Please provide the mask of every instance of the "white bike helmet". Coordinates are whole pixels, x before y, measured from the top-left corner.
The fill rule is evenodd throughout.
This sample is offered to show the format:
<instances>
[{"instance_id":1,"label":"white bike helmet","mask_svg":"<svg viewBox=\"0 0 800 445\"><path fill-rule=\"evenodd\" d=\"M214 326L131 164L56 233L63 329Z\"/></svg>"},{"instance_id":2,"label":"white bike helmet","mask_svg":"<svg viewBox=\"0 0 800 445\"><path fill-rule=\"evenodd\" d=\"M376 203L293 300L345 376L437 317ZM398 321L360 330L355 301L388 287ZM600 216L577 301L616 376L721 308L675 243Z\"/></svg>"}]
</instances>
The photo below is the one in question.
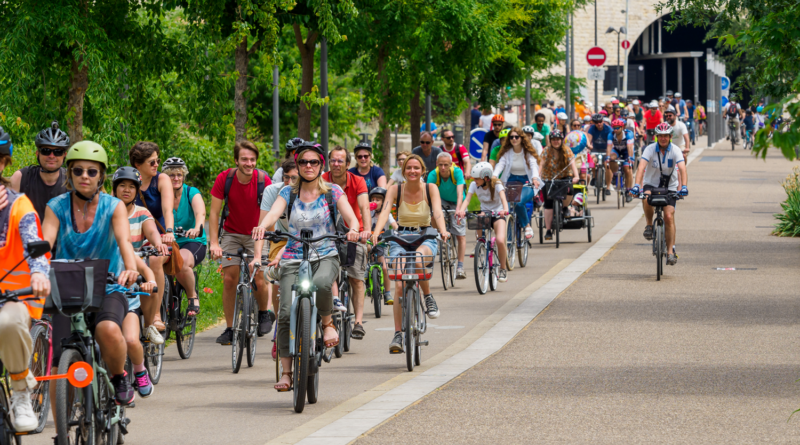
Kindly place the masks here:
<instances>
[{"instance_id":1,"label":"white bike helmet","mask_svg":"<svg viewBox=\"0 0 800 445\"><path fill-rule=\"evenodd\" d=\"M471 168L471 178L480 178L482 179L488 176L490 179L493 175L493 168L490 163L486 162L479 162Z\"/></svg>"},{"instance_id":2,"label":"white bike helmet","mask_svg":"<svg viewBox=\"0 0 800 445\"><path fill-rule=\"evenodd\" d=\"M662 122L655 128L655 132L658 136L659 135L665 134L672 135L673 129L667 122Z\"/></svg>"},{"instance_id":3,"label":"white bike helmet","mask_svg":"<svg viewBox=\"0 0 800 445\"><path fill-rule=\"evenodd\" d=\"M557 118L560 120L567 120L568 118L567 114L563 112L559 112L557 115Z\"/></svg>"},{"instance_id":4,"label":"white bike helmet","mask_svg":"<svg viewBox=\"0 0 800 445\"><path fill-rule=\"evenodd\" d=\"M577 193L573 198L573 203L579 206L583 206L584 202L584 197L583 193Z\"/></svg>"},{"instance_id":5,"label":"white bike helmet","mask_svg":"<svg viewBox=\"0 0 800 445\"><path fill-rule=\"evenodd\" d=\"M654 100L652 100L649 105L650 108L657 108L659 106L658 101Z\"/></svg>"},{"instance_id":6,"label":"white bike helmet","mask_svg":"<svg viewBox=\"0 0 800 445\"><path fill-rule=\"evenodd\" d=\"M589 115L585 115L583 119L584 123L587 123L591 121L591 116Z\"/></svg>"},{"instance_id":7,"label":"white bike helmet","mask_svg":"<svg viewBox=\"0 0 800 445\"><path fill-rule=\"evenodd\" d=\"M534 133L533 135L533 139L539 141L540 141L544 140L544 136L543 136L539 133Z\"/></svg>"},{"instance_id":8,"label":"white bike helmet","mask_svg":"<svg viewBox=\"0 0 800 445\"><path fill-rule=\"evenodd\" d=\"M535 134L536 133L533 127L529 125L522 128L523 133L531 134Z\"/></svg>"}]
</instances>

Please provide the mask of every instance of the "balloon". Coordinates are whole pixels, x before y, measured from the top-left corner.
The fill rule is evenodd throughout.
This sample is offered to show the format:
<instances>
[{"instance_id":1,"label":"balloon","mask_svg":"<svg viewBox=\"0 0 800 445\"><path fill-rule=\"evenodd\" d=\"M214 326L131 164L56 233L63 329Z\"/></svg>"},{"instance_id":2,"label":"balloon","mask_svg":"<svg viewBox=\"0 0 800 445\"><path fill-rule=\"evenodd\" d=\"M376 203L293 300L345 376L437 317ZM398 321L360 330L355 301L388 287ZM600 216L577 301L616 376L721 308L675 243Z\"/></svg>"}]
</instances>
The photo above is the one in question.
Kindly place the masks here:
<instances>
[{"instance_id":1,"label":"balloon","mask_svg":"<svg viewBox=\"0 0 800 445\"><path fill-rule=\"evenodd\" d=\"M585 149L587 145L588 141L586 135L582 131L578 130L574 130L569 132L564 140L564 144L576 155Z\"/></svg>"}]
</instances>

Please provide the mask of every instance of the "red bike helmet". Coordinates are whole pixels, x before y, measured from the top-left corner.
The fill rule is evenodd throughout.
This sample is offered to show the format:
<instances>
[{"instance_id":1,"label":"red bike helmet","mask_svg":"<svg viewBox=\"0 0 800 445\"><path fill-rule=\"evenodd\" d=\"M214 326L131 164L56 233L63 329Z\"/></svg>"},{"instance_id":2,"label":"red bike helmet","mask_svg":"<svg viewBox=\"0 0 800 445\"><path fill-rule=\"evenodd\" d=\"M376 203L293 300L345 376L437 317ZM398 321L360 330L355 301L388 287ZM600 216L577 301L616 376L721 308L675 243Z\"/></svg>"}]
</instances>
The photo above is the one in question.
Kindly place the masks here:
<instances>
[{"instance_id":1,"label":"red bike helmet","mask_svg":"<svg viewBox=\"0 0 800 445\"><path fill-rule=\"evenodd\" d=\"M614 128L623 127L625 126L625 122L621 119L614 119L612 122L612 127Z\"/></svg>"},{"instance_id":2,"label":"red bike helmet","mask_svg":"<svg viewBox=\"0 0 800 445\"><path fill-rule=\"evenodd\" d=\"M493 124L495 122L505 122L504 116L501 114L497 114L493 116L492 120Z\"/></svg>"}]
</instances>

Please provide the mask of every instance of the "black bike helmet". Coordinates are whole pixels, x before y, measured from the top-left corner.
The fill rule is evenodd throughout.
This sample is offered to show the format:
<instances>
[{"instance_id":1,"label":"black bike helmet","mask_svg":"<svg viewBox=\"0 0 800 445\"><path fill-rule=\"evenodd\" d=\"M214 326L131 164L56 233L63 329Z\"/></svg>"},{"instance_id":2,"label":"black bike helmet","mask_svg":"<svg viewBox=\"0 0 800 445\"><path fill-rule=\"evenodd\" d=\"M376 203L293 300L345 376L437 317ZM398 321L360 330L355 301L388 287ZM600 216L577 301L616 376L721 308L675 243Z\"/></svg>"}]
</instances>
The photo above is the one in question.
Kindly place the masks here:
<instances>
[{"instance_id":1,"label":"black bike helmet","mask_svg":"<svg viewBox=\"0 0 800 445\"><path fill-rule=\"evenodd\" d=\"M558 130L554 130L549 134L550 140L555 139L562 139L564 138L562 133Z\"/></svg>"},{"instance_id":2,"label":"black bike helmet","mask_svg":"<svg viewBox=\"0 0 800 445\"><path fill-rule=\"evenodd\" d=\"M117 169L114 174L112 180L112 189L115 195L118 184L123 180L129 180L133 181L137 189L137 193L141 186L141 176L139 171L133 167L128 166L124 166Z\"/></svg>"},{"instance_id":3,"label":"black bike helmet","mask_svg":"<svg viewBox=\"0 0 800 445\"><path fill-rule=\"evenodd\" d=\"M289 152L294 150L304 142L305 142L302 138L296 137L291 139L286 143L285 147L288 153Z\"/></svg>"},{"instance_id":4,"label":"black bike helmet","mask_svg":"<svg viewBox=\"0 0 800 445\"><path fill-rule=\"evenodd\" d=\"M594 114L593 114L591 119L593 123L599 123L603 122L603 120L604 116L598 113ZM552 139L552 134L551 137Z\"/></svg>"},{"instance_id":5,"label":"black bike helmet","mask_svg":"<svg viewBox=\"0 0 800 445\"><path fill-rule=\"evenodd\" d=\"M162 165L162 170L170 168L186 168L186 164L181 158L177 157L169 157Z\"/></svg>"},{"instance_id":6,"label":"black bike helmet","mask_svg":"<svg viewBox=\"0 0 800 445\"><path fill-rule=\"evenodd\" d=\"M387 190L381 187L374 187L369 193L369 199L370 199L375 195L380 195L385 200L386 198Z\"/></svg>"},{"instance_id":7,"label":"black bike helmet","mask_svg":"<svg viewBox=\"0 0 800 445\"><path fill-rule=\"evenodd\" d=\"M0 155L4 155L11 156L13 155L13 146L10 135L4 131L5 130L0 126Z\"/></svg>"},{"instance_id":8,"label":"black bike helmet","mask_svg":"<svg viewBox=\"0 0 800 445\"><path fill-rule=\"evenodd\" d=\"M299 146L295 147L295 151L294 158L295 162L297 162L301 154L307 150L311 150L318 154L322 163L323 169L325 165L325 155L324 150L321 145L316 143L313 141L303 141ZM319 171L322 172L322 169Z\"/></svg>"},{"instance_id":9,"label":"black bike helmet","mask_svg":"<svg viewBox=\"0 0 800 445\"><path fill-rule=\"evenodd\" d=\"M368 150L371 154L372 152L372 147L370 143L368 142L359 142L354 149L353 153L357 153L360 150Z\"/></svg>"},{"instance_id":10,"label":"black bike helmet","mask_svg":"<svg viewBox=\"0 0 800 445\"><path fill-rule=\"evenodd\" d=\"M35 146L38 148L44 146L48 146L67 149L70 144L70 140L67 134L59 129L58 121L53 121L50 128L47 128L38 133L35 139Z\"/></svg>"}]
</instances>

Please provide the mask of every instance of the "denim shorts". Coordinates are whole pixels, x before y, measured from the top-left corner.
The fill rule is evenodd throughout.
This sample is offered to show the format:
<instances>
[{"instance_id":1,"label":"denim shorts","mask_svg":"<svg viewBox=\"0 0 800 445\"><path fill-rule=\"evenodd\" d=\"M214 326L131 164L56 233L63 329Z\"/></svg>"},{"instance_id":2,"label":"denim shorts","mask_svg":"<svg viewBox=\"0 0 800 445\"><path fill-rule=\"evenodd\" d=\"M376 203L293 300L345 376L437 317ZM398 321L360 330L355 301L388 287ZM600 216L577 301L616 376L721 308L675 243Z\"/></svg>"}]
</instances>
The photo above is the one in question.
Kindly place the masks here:
<instances>
[{"instance_id":1,"label":"denim shorts","mask_svg":"<svg viewBox=\"0 0 800 445\"><path fill-rule=\"evenodd\" d=\"M394 242L389 242L389 255L387 256L393 257L401 255L406 250L398 244ZM434 258L438 251L438 241L435 239L431 239L423 242L422 245L427 246L431 251ZM396 234L399 235L411 234L415 234L417 232L409 231L397 231Z\"/></svg>"}]
</instances>

